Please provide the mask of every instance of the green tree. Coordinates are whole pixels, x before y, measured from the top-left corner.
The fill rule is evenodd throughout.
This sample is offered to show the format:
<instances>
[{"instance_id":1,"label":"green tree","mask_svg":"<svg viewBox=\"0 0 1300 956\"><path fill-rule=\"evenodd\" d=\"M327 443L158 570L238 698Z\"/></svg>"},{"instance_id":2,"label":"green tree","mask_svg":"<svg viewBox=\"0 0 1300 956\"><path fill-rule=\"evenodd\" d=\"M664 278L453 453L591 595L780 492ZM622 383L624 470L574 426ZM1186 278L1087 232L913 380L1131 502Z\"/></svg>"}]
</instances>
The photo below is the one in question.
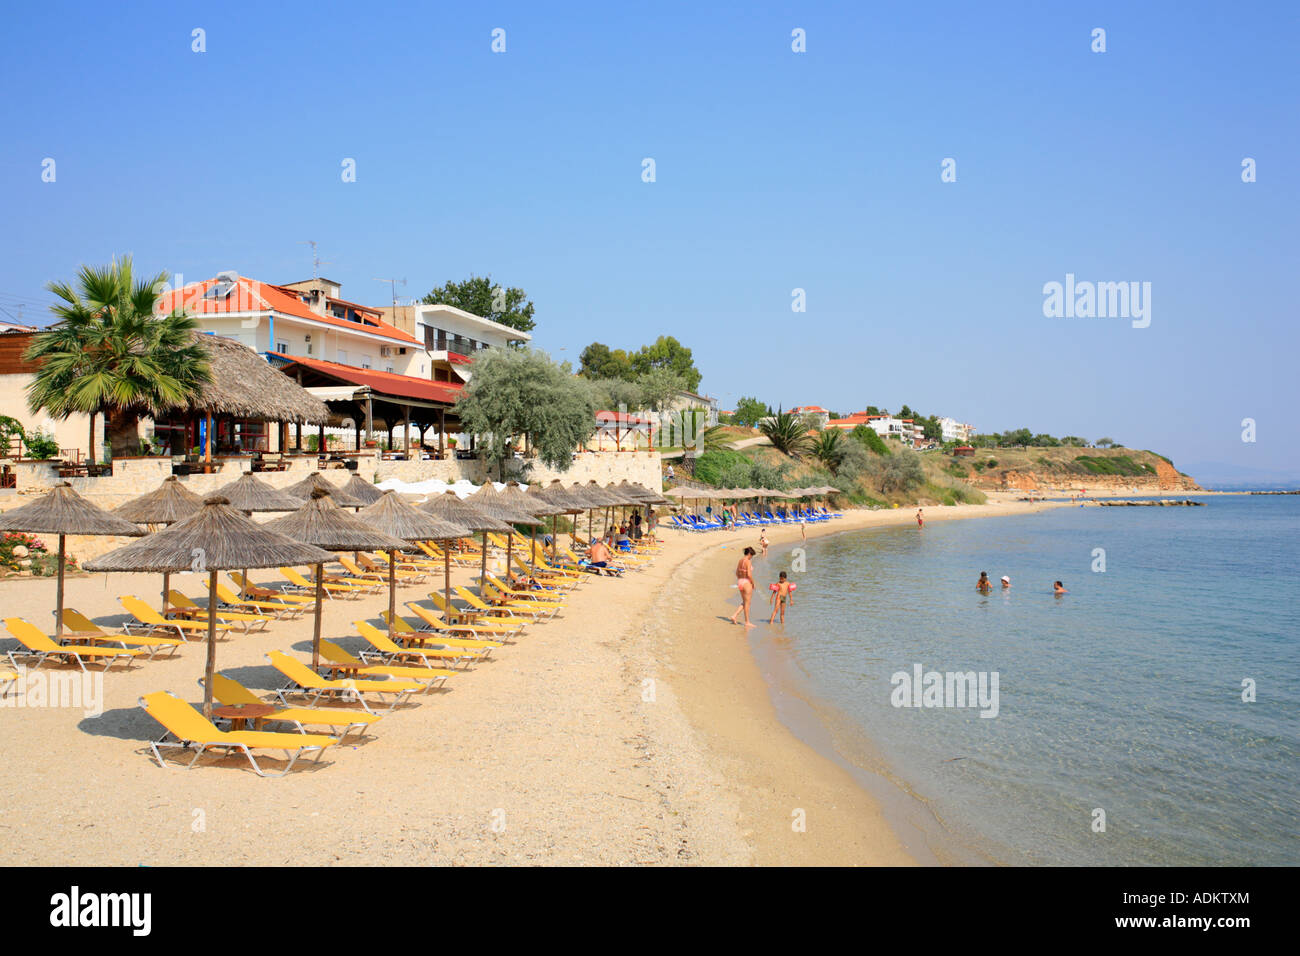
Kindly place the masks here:
<instances>
[{"instance_id":1,"label":"green tree","mask_svg":"<svg viewBox=\"0 0 1300 956\"><path fill-rule=\"evenodd\" d=\"M1064 436L1060 441L1063 446L1076 447L1087 447L1087 440L1078 436Z\"/></svg>"},{"instance_id":2,"label":"green tree","mask_svg":"<svg viewBox=\"0 0 1300 956\"><path fill-rule=\"evenodd\" d=\"M485 458L498 466L499 477L504 478L504 463L515 440L522 436L543 463L560 471L568 470L574 452L596 431L595 410L590 387L565 372L543 352L529 349L517 350L491 350L476 358L473 376L455 405L463 431L476 435Z\"/></svg>"},{"instance_id":3,"label":"green tree","mask_svg":"<svg viewBox=\"0 0 1300 956\"><path fill-rule=\"evenodd\" d=\"M820 432L810 446L811 453L824 467L833 472L837 470L845 455L845 444L842 433L835 429L828 429Z\"/></svg>"},{"instance_id":4,"label":"green tree","mask_svg":"<svg viewBox=\"0 0 1300 956\"><path fill-rule=\"evenodd\" d=\"M644 346L630 357L633 369L639 378L656 369L667 369L677 374L684 384L684 389L695 393L703 376L695 367L690 349L685 347L673 336L660 336L653 345Z\"/></svg>"},{"instance_id":5,"label":"green tree","mask_svg":"<svg viewBox=\"0 0 1300 956\"><path fill-rule=\"evenodd\" d=\"M1117 445L1114 439L1107 437L1097 439L1095 443L1099 448L1107 448Z\"/></svg>"},{"instance_id":6,"label":"green tree","mask_svg":"<svg viewBox=\"0 0 1300 956\"><path fill-rule=\"evenodd\" d=\"M924 483L925 479L924 471L918 455L910 450L905 450L886 463L881 474L880 483L881 490L887 493L893 492L905 493Z\"/></svg>"},{"instance_id":7,"label":"green tree","mask_svg":"<svg viewBox=\"0 0 1300 956\"><path fill-rule=\"evenodd\" d=\"M644 406L661 414L672 408L678 395L686 388L683 378L672 369L665 367L654 367L638 375L635 381L636 386L640 389Z\"/></svg>"},{"instance_id":8,"label":"green tree","mask_svg":"<svg viewBox=\"0 0 1300 956\"><path fill-rule=\"evenodd\" d=\"M621 349L612 350L604 343L594 342L585 348L580 355L580 365L579 374L590 379L617 379L631 381L637 376L628 353Z\"/></svg>"},{"instance_id":9,"label":"green tree","mask_svg":"<svg viewBox=\"0 0 1300 956\"><path fill-rule=\"evenodd\" d=\"M733 423L741 426L756 427L761 420L769 415L769 407L755 398L742 396L738 401L732 416Z\"/></svg>"},{"instance_id":10,"label":"green tree","mask_svg":"<svg viewBox=\"0 0 1300 956\"><path fill-rule=\"evenodd\" d=\"M881 410L877 406L869 405L865 410L865 414L870 415L878 415L882 414Z\"/></svg>"},{"instance_id":11,"label":"green tree","mask_svg":"<svg viewBox=\"0 0 1300 956\"><path fill-rule=\"evenodd\" d=\"M197 341L195 320L178 310L160 318L153 313L168 274L136 280L130 256L101 267L81 266L75 283L52 282L46 288L63 302L50 309L59 320L35 337L24 358L40 365L28 389L28 405L33 413L42 411L63 420L75 413L90 415L92 437L95 414L104 413L106 436L114 458L135 454L139 448L138 430L140 418L187 405L211 377L208 351Z\"/></svg>"},{"instance_id":12,"label":"green tree","mask_svg":"<svg viewBox=\"0 0 1300 956\"><path fill-rule=\"evenodd\" d=\"M872 428L866 425L857 425L849 435L870 451L879 456L884 457L890 456L892 453L884 439Z\"/></svg>"},{"instance_id":13,"label":"green tree","mask_svg":"<svg viewBox=\"0 0 1300 956\"><path fill-rule=\"evenodd\" d=\"M792 458L798 459L808 452L812 442L798 416L779 410L776 415L765 419L759 424L759 429L775 449Z\"/></svg>"},{"instance_id":14,"label":"green tree","mask_svg":"<svg viewBox=\"0 0 1300 956\"><path fill-rule=\"evenodd\" d=\"M921 420L925 438L929 441L933 441L937 442L942 440L942 427L937 417L933 415L925 419Z\"/></svg>"},{"instance_id":15,"label":"green tree","mask_svg":"<svg viewBox=\"0 0 1300 956\"><path fill-rule=\"evenodd\" d=\"M443 287L434 289L422 298L423 304L445 304L524 332L530 332L535 328L533 303L528 300L524 290L516 287L504 288L492 281L490 275L482 277L472 275L462 282L447 281ZM511 343L518 348L524 348L524 343Z\"/></svg>"}]
</instances>

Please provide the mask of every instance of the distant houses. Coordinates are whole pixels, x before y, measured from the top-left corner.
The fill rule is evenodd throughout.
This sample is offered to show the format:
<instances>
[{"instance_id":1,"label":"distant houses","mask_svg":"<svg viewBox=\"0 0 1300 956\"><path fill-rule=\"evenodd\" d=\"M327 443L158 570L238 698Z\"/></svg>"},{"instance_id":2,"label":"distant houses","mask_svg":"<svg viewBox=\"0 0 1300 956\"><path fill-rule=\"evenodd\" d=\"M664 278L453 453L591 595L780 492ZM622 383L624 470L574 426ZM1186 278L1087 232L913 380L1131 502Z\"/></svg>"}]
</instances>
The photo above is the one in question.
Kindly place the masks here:
<instances>
[{"instance_id":1,"label":"distant houses","mask_svg":"<svg viewBox=\"0 0 1300 956\"><path fill-rule=\"evenodd\" d=\"M917 447L927 443L923 425L912 418L900 418L884 414L873 414L863 411L839 418L828 419L822 427L851 432L859 426L869 427L883 438L896 440L909 447ZM943 442L968 441L974 433L974 425L961 423L954 419L945 417L939 419Z\"/></svg>"}]
</instances>

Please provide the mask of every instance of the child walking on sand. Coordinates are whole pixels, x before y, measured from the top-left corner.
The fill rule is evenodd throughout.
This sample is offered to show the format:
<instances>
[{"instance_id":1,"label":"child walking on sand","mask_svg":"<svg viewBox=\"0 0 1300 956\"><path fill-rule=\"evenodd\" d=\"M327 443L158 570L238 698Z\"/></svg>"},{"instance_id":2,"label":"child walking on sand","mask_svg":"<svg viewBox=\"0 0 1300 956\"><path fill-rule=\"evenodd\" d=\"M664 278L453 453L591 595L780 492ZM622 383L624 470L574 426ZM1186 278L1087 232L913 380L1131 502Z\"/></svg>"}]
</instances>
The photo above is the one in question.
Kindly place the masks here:
<instances>
[{"instance_id":1,"label":"child walking on sand","mask_svg":"<svg viewBox=\"0 0 1300 956\"><path fill-rule=\"evenodd\" d=\"M761 550L761 556L766 557L768 552L769 543L764 530L760 532L760 538L759 542Z\"/></svg>"},{"instance_id":2,"label":"child walking on sand","mask_svg":"<svg viewBox=\"0 0 1300 956\"><path fill-rule=\"evenodd\" d=\"M783 571L779 575L779 581L772 595L773 611L769 624L774 623L779 613L781 623L784 624L784 615L787 604L792 604L792 587L787 578L787 572Z\"/></svg>"}]
</instances>

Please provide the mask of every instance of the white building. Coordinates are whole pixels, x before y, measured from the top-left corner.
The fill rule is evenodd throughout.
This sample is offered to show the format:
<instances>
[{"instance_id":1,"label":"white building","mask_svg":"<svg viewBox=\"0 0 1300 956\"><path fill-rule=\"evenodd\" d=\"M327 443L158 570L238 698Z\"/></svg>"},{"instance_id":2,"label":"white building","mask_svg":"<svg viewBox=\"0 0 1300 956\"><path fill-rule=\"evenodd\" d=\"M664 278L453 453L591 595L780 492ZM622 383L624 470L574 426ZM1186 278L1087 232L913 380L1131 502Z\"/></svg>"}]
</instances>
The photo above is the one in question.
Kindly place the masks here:
<instances>
[{"instance_id":1,"label":"white building","mask_svg":"<svg viewBox=\"0 0 1300 956\"><path fill-rule=\"evenodd\" d=\"M797 406L790 409L791 413L797 416L805 417L811 422L813 427L819 430L825 429L830 418L830 411L820 406L813 405L811 406Z\"/></svg>"},{"instance_id":2,"label":"white building","mask_svg":"<svg viewBox=\"0 0 1300 956\"><path fill-rule=\"evenodd\" d=\"M527 343L533 337L529 334L449 305L423 303L382 309L382 313L398 328L410 334L423 345L432 362L434 380L464 384L470 377L470 366L474 353L489 348L503 348L515 342Z\"/></svg>"},{"instance_id":3,"label":"white building","mask_svg":"<svg viewBox=\"0 0 1300 956\"><path fill-rule=\"evenodd\" d=\"M942 442L968 442L975 432L975 428L972 424L962 423L950 417L940 417L938 421L942 430Z\"/></svg>"}]
</instances>

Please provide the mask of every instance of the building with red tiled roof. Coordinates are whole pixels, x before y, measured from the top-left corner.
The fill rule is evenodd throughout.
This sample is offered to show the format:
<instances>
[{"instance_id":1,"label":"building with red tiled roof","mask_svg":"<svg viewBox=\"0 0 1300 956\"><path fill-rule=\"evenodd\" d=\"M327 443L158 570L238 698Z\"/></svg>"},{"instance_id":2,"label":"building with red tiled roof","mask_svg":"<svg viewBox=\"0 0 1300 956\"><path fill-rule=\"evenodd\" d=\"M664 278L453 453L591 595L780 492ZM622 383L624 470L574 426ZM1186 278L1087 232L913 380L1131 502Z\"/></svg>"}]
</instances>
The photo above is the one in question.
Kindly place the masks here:
<instances>
[{"instance_id":1,"label":"building with red tiled roof","mask_svg":"<svg viewBox=\"0 0 1300 956\"><path fill-rule=\"evenodd\" d=\"M343 300L337 295L338 285L327 280L313 280L281 286L226 272L208 280L186 284L161 296L158 305L160 312L181 308L195 316L202 330L237 340L265 356L307 357L417 377L430 377L431 362L419 339L383 320L381 311Z\"/></svg>"}]
</instances>

